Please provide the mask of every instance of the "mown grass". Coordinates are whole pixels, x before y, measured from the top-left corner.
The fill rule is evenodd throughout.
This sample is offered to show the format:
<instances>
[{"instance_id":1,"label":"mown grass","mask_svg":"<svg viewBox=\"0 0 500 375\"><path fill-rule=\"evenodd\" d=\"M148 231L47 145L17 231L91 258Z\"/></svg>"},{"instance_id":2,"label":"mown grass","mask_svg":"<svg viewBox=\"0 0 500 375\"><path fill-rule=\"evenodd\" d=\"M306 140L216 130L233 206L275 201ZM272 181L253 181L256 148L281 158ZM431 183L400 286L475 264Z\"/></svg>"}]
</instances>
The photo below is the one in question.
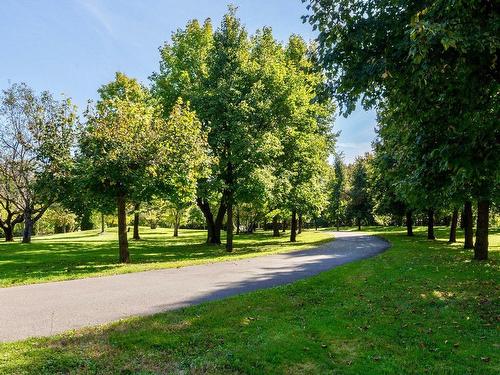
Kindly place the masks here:
<instances>
[{"instance_id":1,"label":"mown grass","mask_svg":"<svg viewBox=\"0 0 500 375\"><path fill-rule=\"evenodd\" d=\"M490 235L491 256L488 262L471 261L471 251L463 251L461 244L449 245L444 240L427 241L423 229L416 229L416 238L406 238L402 230L371 229L375 234L383 236L392 243L392 248L376 257L352 263L296 283L144 318L137 318L101 327L77 331L54 337L0 345L0 373L5 374L312 374L499 374L499 279L500 233ZM446 238L445 230L437 231L438 238Z\"/></svg>"},{"instance_id":2,"label":"mown grass","mask_svg":"<svg viewBox=\"0 0 500 375\"><path fill-rule=\"evenodd\" d=\"M242 234L235 237L233 253L226 253L224 246L206 245L206 232L195 230L181 230L178 238L174 238L172 230L141 228L141 241L129 241L132 264L118 264L118 247L116 230L112 229L102 235L95 231L78 232L34 238L32 244L10 243L0 242L0 287L7 287L20 284L26 284L143 271L164 268L171 268L218 261L222 261L273 253L307 249L333 239L332 235L324 232L305 231L297 237L298 243L289 243L287 235L274 239L270 231L259 231L253 234Z\"/></svg>"}]
</instances>

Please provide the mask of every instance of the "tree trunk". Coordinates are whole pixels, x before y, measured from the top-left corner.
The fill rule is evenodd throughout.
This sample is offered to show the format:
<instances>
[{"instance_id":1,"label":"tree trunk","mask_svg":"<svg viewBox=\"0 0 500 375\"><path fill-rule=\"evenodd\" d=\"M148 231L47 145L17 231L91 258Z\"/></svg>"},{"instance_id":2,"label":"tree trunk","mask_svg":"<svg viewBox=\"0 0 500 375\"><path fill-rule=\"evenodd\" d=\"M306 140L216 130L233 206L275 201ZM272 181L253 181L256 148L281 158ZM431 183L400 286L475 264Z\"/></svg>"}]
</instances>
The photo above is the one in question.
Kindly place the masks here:
<instances>
[{"instance_id":1,"label":"tree trunk","mask_svg":"<svg viewBox=\"0 0 500 375\"><path fill-rule=\"evenodd\" d=\"M282 224L282 232L285 233L286 229L286 227L287 223L285 219L283 219Z\"/></svg>"},{"instance_id":2,"label":"tree trunk","mask_svg":"<svg viewBox=\"0 0 500 375\"><path fill-rule=\"evenodd\" d=\"M13 227L9 225L2 227L3 231L4 231L5 239L6 242L13 242L14 240L13 231Z\"/></svg>"},{"instance_id":3,"label":"tree trunk","mask_svg":"<svg viewBox=\"0 0 500 375\"><path fill-rule=\"evenodd\" d=\"M478 201L478 208L476 230L476 239L474 249L474 259L479 260L488 260L488 237L489 215L489 210L490 202L483 199Z\"/></svg>"},{"instance_id":4,"label":"tree trunk","mask_svg":"<svg viewBox=\"0 0 500 375\"><path fill-rule=\"evenodd\" d=\"M226 235L227 233L226 242L226 251L228 252L232 252L233 250L233 229L234 231L233 222L233 192L229 191L227 195L227 226Z\"/></svg>"},{"instance_id":5,"label":"tree trunk","mask_svg":"<svg viewBox=\"0 0 500 375\"><path fill-rule=\"evenodd\" d=\"M428 233L427 238L430 240L435 240L434 229L434 211L431 209L429 209L428 212Z\"/></svg>"},{"instance_id":6,"label":"tree trunk","mask_svg":"<svg viewBox=\"0 0 500 375\"><path fill-rule=\"evenodd\" d=\"M458 222L458 209L454 209L451 220L450 231L449 243L455 243L456 241L456 233Z\"/></svg>"},{"instance_id":7,"label":"tree trunk","mask_svg":"<svg viewBox=\"0 0 500 375\"><path fill-rule=\"evenodd\" d=\"M217 221L214 224L212 231L212 234L209 243L215 245L221 245L221 236L222 224L218 224Z\"/></svg>"},{"instance_id":8,"label":"tree trunk","mask_svg":"<svg viewBox=\"0 0 500 375\"><path fill-rule=\"evenodd\" d=\"M406 222L407 232L407 236L413 236L413 224L412 211L408 210L406 213Z\"/></svg>"},{"instance_id":9,"label":"tree trunk","mask_svg":"<svg viewBox=\"0 0 500 375\"><path fill-rule=\"evenodd\" d=\"M31 243L31 239L33 230L33 225L32 214L31 209L26 209L24 212L24 227L22 243Z\"/></svg>"},{"instance_id":10,"label":"tree trunk","mask_svg":"<svg viewBox=\"0 0 500 375\"><path fill-rule=\"evenodd\" d=\"M221 232L222 224L226 211L225 194L222 198L219 208L217 216L215 220L211 211L210 206L208 202L202 198L197 197L197 204L200 209L203 213L206 221L207 229L207 244L221 245Z\"/></svg>"},{"instance_id":11,"label":"tree trunk","mask_svg":"<svg viewBox=\"0 0 500 375\"><path fill-rule=\"evenodd\" d=\"M130 257L128 249L127 229L126 216L126 203L125 196L121 195L117 197L118 219L118 228L119 250L119 263L130 263Z\"/></svg>"},{"instance_id":12,"label":"tree trunk","mask_svg":"<svg viewBox=\"0 0 500 375\"><path fill-rule=\"evenodd\" d=\"M104 213L101 213L101 234L105 233L105 217Z\"/></svg>"},{"instance_id":13,"label":"tree trunk","mask_svg":"<svg viewBox=\"0 0 500 375\"><path fill-rule=\"evenodd\" d=\"M297 234L301 234L302 232L303 220L302 213L299 213L298 218L298 229Z\"/></svg>"},{"instance_id":14,"label":"tree trunk","mask_svg":"<svg viewBox=\"0 0 500 375\"><path fill-rule=\"evenodd\" d=\"M178 237L180 224L180 213L177 209L175 212L174 219L174 231L173 235L174 237Z\"/></svg>"},{"instance_id":15,"label":"tree trunk","mask_svg":"<svg viewBox=\"0 0 500 375\"><path fill-rule=\"evenodd\" d=\"M340 220L337 218L336 224L337 230L338 231L340 231Z\"/></svg>"},{"instance_id":16,"label":"tree trunk","mask_svg":"<svg viewBox=\"0 0 500 375\"><path fill-rule=\"evenodd\" d=\"M214 224L212 221L211 223L207 221L206 223L207 227L207 244L214 244L212 241L214 237Z\"/></svg>"},{"instance_id":17,"label":"tree trunk","mask_svg":"<svg viewBox=\"0 0 500 375\"><path fill-rule=\"evenodd\" d=\"M139 229L140 213L139 215L140 203L136 203L134 206L134 219L133 238L135 240L140 240Z\"/></svg>"},{"instance_id":18,"label":"tree trunk","mask_svg":"<svg viewBox=\"0 0 500 375\"><path fill-rule=\"evenodd\" d=\"M290 242L296 242L297 222L297 214L296 210L292 210L291 226L290 237Z\"/></svg>"},{"instance_id":19,"label":"tree trunk","mask_svg":"<svg viewBox=\"0 0 500 375\"><path fill-rule=\"evenodd\" d=\"M466 249L470 249L474 248L473 239L474 235L473 230L473 223L472 202L470 201L466 201L464 205L464 248Z\"/></svg>"},{"instance_id":20,"label":"tree trunk","mask_svg":"<svg viewBox=\"0 0 500 375\"><path fill-rule=\"evenodd\" d=\"M361 228L361 218L357 217L359 218L356 218L358 229L360 232Z\"/></svg>"},{"instance_id":21,"label":"tree trunk","mask_svg":"<svg viewBox=\"0 0 500 375\"><path fill-rule=\"evenodd\" d=\"M238 206L236 214L236 235L239 235L240 233L240 228L241 224L240 219L240 209Z\"/></svg>"},{"instance_id":22,"label":"tree trunk","mask_svg":"<svg viewBox=\"0 0 500 375\"><path fill-rule=\"evenodd\" d=\"M280 237L280 233L278 219L278 215L275 215L273 218L273 237Z\"/></svg>"},{"instance_id":23,"label":"tree trunk","mask_svg":"<svg viewBox=\"0 0 500 375\"><path fill-rule=\"evenodd\" d=\"M16 225L22 223L24 220L24 215L10 211L9 202L4 205L4 208L7 213L5 221L0 218L0 226L4 232L6 242L13 242L14 238L13 234Z\"/></svg>"}]
</instances>

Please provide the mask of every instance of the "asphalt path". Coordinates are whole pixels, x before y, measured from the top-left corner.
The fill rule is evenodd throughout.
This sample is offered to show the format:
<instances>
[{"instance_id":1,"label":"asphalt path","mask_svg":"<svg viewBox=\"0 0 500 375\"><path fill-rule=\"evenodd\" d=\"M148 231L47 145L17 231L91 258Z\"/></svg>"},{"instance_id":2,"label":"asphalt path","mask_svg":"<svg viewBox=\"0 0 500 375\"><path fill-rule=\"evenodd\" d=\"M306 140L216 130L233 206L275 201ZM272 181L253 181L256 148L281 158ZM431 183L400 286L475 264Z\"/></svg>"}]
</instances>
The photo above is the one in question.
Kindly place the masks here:
<instances>
[{"instance_id":1,"label":"asphalt path","mask_svg":"<svg viewBox=\"0 0 500 375\"><path fill-rule=\"evenodd\" d=\"M389 244L382 239L359 232L332 232L336 240L321 245L314 249L251 258L170 269L157 270L118 275L4 288L0 288L0 342L9 342L37 336L49 336L69 330L116 321L127 317L148 315L261 289L277 286L315 275L346 263L376 255L388 248Z\"/></svg>"}]
</instances>

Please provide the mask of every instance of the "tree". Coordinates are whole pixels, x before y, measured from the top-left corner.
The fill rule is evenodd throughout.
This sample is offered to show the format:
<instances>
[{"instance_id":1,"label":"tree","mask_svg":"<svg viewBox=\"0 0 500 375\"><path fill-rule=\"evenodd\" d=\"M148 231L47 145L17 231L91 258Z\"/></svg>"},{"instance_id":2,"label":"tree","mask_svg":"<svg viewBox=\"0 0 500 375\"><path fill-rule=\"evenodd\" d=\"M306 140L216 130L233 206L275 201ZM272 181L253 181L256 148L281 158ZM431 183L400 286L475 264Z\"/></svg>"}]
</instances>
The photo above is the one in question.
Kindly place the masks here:
<instances>
[{"instance_id":1,"label":"tree","mask_svg":"<svg viewBox=\"0 0 500 375\"><path fill-rule=\"evenodd\" d=\"M458 181L467 185L468 192L477 202L477 219L476 242L474 246L474 259L485 260L488 256L488 220L491 201L499 201L498 189L500 177L499 135L498 120L500 113L498 93L498 80L497 53L500 43L500 39L498 31L499 13L492 2L473 1L456 3L443 0L430 3L412 19L410 38L412 42L410 54L422 78L429 82L426 88L432 90L439 85L441 95L434 101L447 112L451 121L448 142L444 142L440 149L445 151L443 159L457 176ZM469 227L468 234L473 231ZM446 12L446 18L441 17Z\"/></svg>"},{"instance_id":2,"label":"tree","mask_svg":"<svg viewBox=\"0 0 500 375\"><path fill-rule=\"evenodd\" d=\"M362 223L371 224L374 222L373 215L373 204L370 191L368 164L371 156L367 154L363 157L359 157L356 159L352 168L350 188L348 192L349 201L346 209L348 216L352 217L360 231Z\"/></svg>"},{"instance_id":3,"label":"tree","mask_svg":"<svg viewBox=\"0 0 500 375\"><path fill-rule=\"evenodd\" d=\"M451 219L450 228L450 232L449 243L455 243L456 241L456 233L458 222L458 209L454 207Z\"/></svg>"},{"instance_id":4,"label":"tree","mask_svg":"<svg viewBox=\"0 0 500 375\"><path fill-rule=\"evenodd\" d=\"M167 196L179 186L194 190L197 168L201 158L199 151L201 147L192 149L193 153L189 154L189 147L193 146L192 138L204 144L200 132L200 125L195 116L180 99L173 108L170 117L166 121L161 115L161 108L147 90L136 81L118 72L115 80L99 89L100 98L94 109L87 110L87 126L80 139L81 158L88 187L94 194L106 200L114 199L118 209L119 262L130 262L128 247L126 216L126 202L148 201L157 192Z\"/></svg>"},{"instance_id":5,"label":"tree","mask_svg":"<svg viewBox=\"0 0 500 375\"><path fill-rule=\"evenodd\" d=\"M140 204L139 202L135 202L133 207L134 213L133 233L133 239L136 240L140 240L139 228L140 220Z\"/></svg>"},{"instance_id":6,"label":"tree","mask_svg":"<svg viewBox=\"0 0 500 375\"><path fill-rule=\"evenodd\" d=\"M217 157L216 175L222 186L222 199L224 200L227 213L227 228L226 251L231 252L233 248L233 207L235 203L235 192L240 180L249 175L258 164L258 154L257 150L263 139L263 134L258 125L249 120L247 104L253 84L250 60L250 42L246 31L235 14L236 8L230 8L228 13L224 16L220 28L215 31L213 37L213 44L207 61L208 73L204 83L204 87L207 93L206 102L206 119L210 126L210 132L208 138L211 150Z\"/></svg>"},{"instance_id":7,"label":"tree","mask_svg":"<svg viewBox=\"0 0 500 375\"><path fill-rule=\"evenodd\" d=\"M170 205L169 205L173 222L174 229L173 236L178 238L180 223L181 225L181 220L185 213L188 208L192 205L192 201L188 200L178 200L174 202L170 201Z\"/></svg>"},{"instance_id":8,"label":"tree","mask_svg":"<svg viewBox=\"0 0 500 375\"><path fill-rule=\"evenodd\" d=\"M30 243L34 224L40 219L53 202L60 198L72 164L71 150L74 139L74 127L76 120L76 110L69 99L55 100L50 93L45 91L38 95L25 84L15 84L2 92L0 107L0 198L1 205L6 212L6 219L2 220L2 228L7 231L5 238L9 237L14 225L20 221L19 216L22 212L24 222L23 243Z\"/></svg>"},{"instance_id":9,"label":"tree","mask_svg":"<svg viewBox=\"0 0 500 375\"><path fill-rule=\"evenodd\" d=\"M153 135L158 134L161 127L161 122L155 120L155 107L146 90L136 80L129 78L121 73L117 73L114 81L102 87L98 90L100 97L94 108L89 108L86 113L87 121L87 126L81 137L80 142L81 159L88 186L95 195L107 200L115 200L118 212L119 261L127 264L130 260L128 248L126 216L126 204L129 199L141 196L147 186L150 168L154 166L157 149Z\"/></svg>"},{"instance_id":10,"label":"tree","mask_svg":"<svg viewBox=\"0 0 500 375\"><path fill-rule=\"evenodd\" d=\"M470 200L466 200L464 204L464 209L463 213L464 217L464 249L471 249L474 247L473 240L474 235L473 230L473 220L472 203Z\"/></svg>"},{"instance_id":11,"label":"tree","mask_svg":"<svg viewBox=\"0 0 500 375\"><path fill-rule=\"evenodd\" d=\"M189 21L184 29L179 29L171 35L171 43L165 43L160 49L160 63L159 72L152 74L150 78L152 82L152 92L161 102L164 115L167 119L173 107L179 98L189 103L196 112L201 122L205 122L204 112L205 108L204 104L205 94L203 85L208 75L207 59L212 50L213 38L213 29L210 19L207 19L202 26L197 19Z\"/></svg>"},{"instance_id":12,"label":"tree","mask_svg":"<svg viewBox=\"0 0 500 375\"><path fill-rule=\"evenodd\" d=\"M23 212L16 206L15 202L20 200L17 196L15 186L8 179L4 180L5 176L0 173L0 226L3 230L6 242L10 242L14 241L14 229L16 225L23 222Z\"/></svg>"},{"instance_id":13,"label":"tree","mask_svg":"<svg viewBox=\"0 0 500 375\"><path fill-rule=\"evenodd\" d=\"M337 231L339 231L341 222L345 209L345 203L346 199L345 192L346 183L345 168L344 164L340 155L335 155L334 163L328 188L329 190L329 201L327 211L327 215L332 223L337 226Z\"/></svg>"},{"instance_id":14,"label":"tree","mask_svg":"<svg viewBox=\"0 0 500 375\"><path fill-rule=\"evenodd\" d=\"M478 202L478 224L484 226L488 221L489 202L498 199L499 164L500 164L498 119L499 115L497 53L499 44L498 14L492 2L437 0L425 2L377 0L365 1L351 0L339 2L318 0L310 0L309 4L313 14L305 19L319 29L319 58L329 74L338 99L347 113L352 111L361 96L364 106L372 106L384 101L405 113L405 126L401 131L403 135L414 134L418 139L427 133L432 135L433 143L425 145L436 170L453 175L454 186L463 185L473 199ZM481 227L476 233L475 259L487 259L487 228ZM420 160L415 156L416 166L420 165Z\"/></svg>"}]
</instances>

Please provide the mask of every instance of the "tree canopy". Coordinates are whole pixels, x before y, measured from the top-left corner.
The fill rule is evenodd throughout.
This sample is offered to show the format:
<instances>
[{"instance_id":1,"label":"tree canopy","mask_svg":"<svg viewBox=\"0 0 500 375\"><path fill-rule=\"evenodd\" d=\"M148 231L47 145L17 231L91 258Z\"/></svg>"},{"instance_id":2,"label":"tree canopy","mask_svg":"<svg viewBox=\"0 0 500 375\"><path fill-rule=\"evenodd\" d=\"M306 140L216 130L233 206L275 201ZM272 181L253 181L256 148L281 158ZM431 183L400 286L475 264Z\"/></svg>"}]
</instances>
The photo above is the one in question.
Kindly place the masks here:
<instances>
[{"instance_id":1,"label":"tree canopy","mask_svg":"<svg viewBox=\"0 0 500 375\"><path fill-rule=\"evenodd\" d=\"M318 57L330 77L330 88L346 114L351 113L360 98L365 107L376 107L380 113L380 142L389 142L391 146L386 147L404 172L395 176L403 177L399 184L412 187L404 190L417 201L422 202L432 211L437 202L443 202L443 196L452 197L462 196L462 201L472 198L478 202L478 215L475 258L487 259L488 215L490 202L498 202L499 160L499 118L497 53L500 45L498 11L491 2L438 0L430 1L368 1L354 0L336 1L312 0L307 2L311 14L304 18L319 31L318 44ZM398 145L397 150L391 150L393 145Z\"/></svg>"}]
</instances>

